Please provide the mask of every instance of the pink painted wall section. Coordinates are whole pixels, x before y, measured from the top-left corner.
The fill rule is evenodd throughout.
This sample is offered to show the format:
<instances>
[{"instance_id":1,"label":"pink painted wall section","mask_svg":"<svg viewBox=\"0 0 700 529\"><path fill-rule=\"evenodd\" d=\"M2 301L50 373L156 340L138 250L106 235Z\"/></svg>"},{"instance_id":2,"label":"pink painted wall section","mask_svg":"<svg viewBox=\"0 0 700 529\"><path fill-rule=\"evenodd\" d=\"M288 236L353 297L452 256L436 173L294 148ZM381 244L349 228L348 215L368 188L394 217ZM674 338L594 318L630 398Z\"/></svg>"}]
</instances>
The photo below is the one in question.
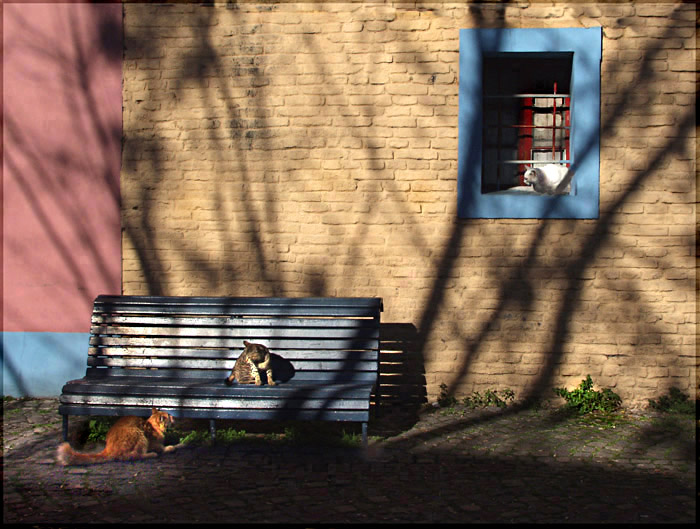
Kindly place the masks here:
<instances>
[{"instance_id":1,"label":"pink painted wall section","mask_svg":"<svg viewBox=\"0 0 700 529\"><path fill-rule=\"evenodd\" d=\"M121 292L121 261L119 185L122 120L122 8L120 4L4 4L3 9L3 293L2 330L6 332L88 332L92 301L97 294Z\"/></svg>"}]
</instances>

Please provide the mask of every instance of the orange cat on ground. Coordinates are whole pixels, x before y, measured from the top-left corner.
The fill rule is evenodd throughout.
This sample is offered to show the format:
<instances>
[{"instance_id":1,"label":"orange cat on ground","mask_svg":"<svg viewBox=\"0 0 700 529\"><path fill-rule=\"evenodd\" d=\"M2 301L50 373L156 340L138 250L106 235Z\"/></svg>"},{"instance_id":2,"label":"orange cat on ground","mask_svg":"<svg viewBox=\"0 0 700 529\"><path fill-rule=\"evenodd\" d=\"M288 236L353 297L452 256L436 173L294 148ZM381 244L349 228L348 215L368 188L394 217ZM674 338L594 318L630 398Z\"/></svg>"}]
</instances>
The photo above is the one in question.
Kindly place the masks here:
<instances>
[{"instance_id":1,"label":"orange cat on ground","mask_svg":"<svg viewBox=\"0 0 700 529\"><path fill-rule=\"evenodd\" d=\"M57 456L58 463L62 465L79 465L101 463L117 460L131 460L155 457L160 453L173 451L181 445L163 447L164 434L168 426L174 423L174 418L165 412L152 408L152 415L147 419L142 417L128 416L120 418L109 430L106 436L106 446L101 452L92 454L75 452L66 441L58 447Z\"/></svg>"}]
</instances>

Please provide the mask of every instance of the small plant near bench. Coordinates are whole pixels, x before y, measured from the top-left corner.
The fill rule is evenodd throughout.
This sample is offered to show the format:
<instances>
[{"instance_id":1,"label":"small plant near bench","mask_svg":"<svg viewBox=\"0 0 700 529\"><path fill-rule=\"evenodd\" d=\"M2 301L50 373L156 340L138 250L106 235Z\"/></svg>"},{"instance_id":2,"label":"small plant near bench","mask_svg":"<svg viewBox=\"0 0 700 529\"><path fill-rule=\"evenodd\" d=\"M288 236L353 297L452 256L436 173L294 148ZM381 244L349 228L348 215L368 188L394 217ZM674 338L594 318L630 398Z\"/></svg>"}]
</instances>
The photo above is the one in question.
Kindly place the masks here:
<instances>
[{"instance_id":1,"label":"small plant near bench","mask_svg":"<svg viewBox=\"0 0 700 529\"><path fill-rule=\"evenodd\" d=\"M215 439L213 443L207 429L197 429L189 431L174 430L166 433L166 444L175 444L179 443L195 446L217 444L230 444L244 441L289 444L299 444L318 443L331 446L358 447L362 445L362 437L360 433L354 432L346 432L345 428L339 434L337 429L329 427L324 428L325 424L315 425L315 429L302 424L286 425L281 433L268 433L258 434L232 428L223 428L217 430Z\"/></svg>"},{"instance_id":2,"label":"small plant near bench","mask_svg":"<svg viewBox=\"0 0 700 529\"><path fill-rule=\"evenodd\" d=\"M567 403L567 407L575 410L580 414L587 414L593 412L600 412L609 413L613 412L619 408L622 402L620 397L610 389L606 388L601 391L597 391L593 389L593 383L590 375L588 375L573 392L563 388L554 388L555 394L565 399Z\"/></svg>"},{"instance_id":3,"label":"small plant near bench","mask_svg":"<svg viewBox=\"0 0 700 529\"><path fill-rule=\"evenodd\" d=\"M106 435L112 425L115 421L110 418L102 417L97 417L95 418L91 418L88 423L88 428L87 443L105 442Z\"/></svg>"},{"instance_id":4,"label":"small plant near bench","mask_svg":"<svg viewBox=\"0 0 700 529\"><path fill-rule=\"evenodd\" d=\"M170 444L170 437L172 437L172 444L198 445L211 444L211 440L210 433L205 429L186 431L175 430L171 433L166 433L166 444ZM232 428L217 429L215 442L226 443L235 443L246 439L247 434L245 430L237 430Z\"/></svg>"},{"instance_id":5,"label":"small plant near bench","mask_svg":"<svg viewBox=\"0 0 700 529\"><path fill-rule=\"evenodd\" d=\"M661 396L657 400L653 399L649 399L649 407L655 410L663 412L694 415L696 411L696 403L690 400L688 396L679 389L672 386L669 391L668 395Z\"/></svg>"},{"instance_id":6,"label":"small plant near bench","mask_svg":"<svg viewBox=\"0 0 700 529\"><path fill-rule=\"evenodd\" d=\"M493 406L504 408L508 406L515 399L515 394L512 389L507 388L503 390L495 390L487 389L483 395L477 391L472 392L472 394L462 399L461 405L468 409L483 408ZM454 407L460 403L456 397L447 394L447 385L443 383L440 386L440 394L437 400L439 407L443 408L447 408L449 412L455 413Z\"/></svg>"},{"instance_id":7,"label":"small plant near bench","mask_svg":"<svg viewBox=\"0 0 700 529\"><path fill-rule=\"evenodd\" d=\"M447 394L447 385L444 383L440 383L440 394L437 399L438 405L442 408L448 408L453 406L457 404L457 400L454 396Z\"/></svg>"},{"instance_id":8,"label":"small plant near bench","mask_svg":"<svg viewBox=\"0 0 700 529\"><path fill-rule=\"evenodd\" d=\"M464 405L472 409L493 406L504 408L514 400L515 394L511 389L507 388L503 390L486 390L483 396L478 392L473 392L472 395L464 398Z\"/></svg>"}]
</instances>

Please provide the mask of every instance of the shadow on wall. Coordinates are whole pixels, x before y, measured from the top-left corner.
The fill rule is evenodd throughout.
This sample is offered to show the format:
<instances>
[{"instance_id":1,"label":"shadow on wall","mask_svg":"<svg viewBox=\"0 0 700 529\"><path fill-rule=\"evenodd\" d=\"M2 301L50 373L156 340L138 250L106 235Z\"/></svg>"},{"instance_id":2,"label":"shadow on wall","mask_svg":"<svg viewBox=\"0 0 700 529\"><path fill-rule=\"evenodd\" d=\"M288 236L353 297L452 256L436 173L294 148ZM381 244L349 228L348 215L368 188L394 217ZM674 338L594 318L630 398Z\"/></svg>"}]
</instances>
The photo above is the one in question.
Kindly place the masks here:
<instances>
[{"instance_id":1,"label":"shadow on wall","mask_svg":"<svg viewBox=\"0 0 700 529\"><path fill-rule=\"evenodd\" d=\"M291 245L289 234L284 233L286 204L278 193L281 186L304 191L305 200L314 195L306 189L304 163L314 149L343 147L343 142L322 134L364 128L367 137L355 138L361 152L349 159L342 157L336 162L341 168L360 169L376 175L386 162L381 157L381 138L372 137L374 115L343 113L344 105L332 127L300 126L315 118L316 107L299 109L280 120L274 117L271 108L280 101L272 81L278 71L298 72L295 64L273 65L255 57L267 44L264 27L229 40L233 47L224 49L216 45L219 14L207 7L193 10L190 47L169 49L167 62L161 49L150 49L158 39L153 33L161 20L128 28L127 59L137 64L153 56L176 67L168 75L175 80L165 92L154 87L152 104L172 104L175 109L196 92L209 112L199 120L201 130L189 131L190 124L183 117L182 131L142 130L142 120L132 119L134 130L125 128L124 179L133 179L134 197L124 212L126 237L133 246L148 294L160 294L178 286L169 261L177 259L204 291L235 295L241 279L272 295L290 295L289 274L300 279L296 289L316 295L330 295L323 265L285 261ZM696 122L692 105L686 115L677 116L666 143L651 152L646 167L632 173L612 199L601 203L599 221L576 225L577 244L554 253L547 246L549 232L573 230L572 221L540 221L533 229L527 245L507 257L495 252L480 257L484 283L493 284L493 304L483 309L475 328L464 325L460 318L451 323L460 363L446 378L450 395L466 382L475 365L486 364L495 339L501 351L514 351L522 339L517 330L505 333L509 312L532 313L545 295L557 296L547 302L552 308L542 322L551 328L540 348L541 360L536 373L526 376L524 398L535 400L547 392L570 347L574 321L585 300L581 298L598 258L615 245L620 216L633 194L647 185L672 154L689 159L687 138ZM451 282L465 262L470 233L484 229L479 221L454 219L437 250L419 222L407 228L413 248L405 252L432 255L436 272L414 322L392 330L410 337L411 347L392 354L404 355L408 362L389 363L389 352L384 353L380 381L394 400L424 398L424 353L437 335ZM192 154L181 170L195 170L208 163L211 172L236 176L204 182L215 206L206 222L208 236L220 238L222 259L214 263L209 252L186 237L177 238L155 229L156 210L166 195L169 171L178 170L167 157L172 132L183 133L185 150ZM649 44L642 57L633 82L620 85L615 107L608 104L601 121L600 139L602 144L623 125L626 117L639 103L635 95L646 90L652 92L659 81L654 68L665 48ZM343 248L348 266L360 266L369 225L383 223L385 214L408 217L405 201L388 199L380 205L369 204L360 221L343 228ZM312 63L304 68L329 81L343 76L323 60L323 33L309 29L301 41ZM505 2L469 7L473 27L505 28ZM433 74L431 60L412 48L411 32L399 32L394 48L417 55L411 66L416 76ZM642 325L633 327L639 341L653 338L660 348L673 348L664 332ZM281 171L273 158L276 148L296 153ZM683 29L670 22L655 41L676 38ZM220 16L242 23L247 15L238 5ZM638 286L637 312L654 312ZM228 70L236 73L229 84L210 81ZM148 105L126 101L133 113L146 112ZM615 64L607 64L607 82L617 82ZM580 164L595 143L592 138L577 156ZM634 367L639 360L633 355L623 360L620 369ZM469 157L477 155L468 138L460 138ZM252 161L264 161L267 170L252 169ZM549 281L558 281L562 288L541 289ZM452 116L438 120L456 128ZM422 389L413 395L411 376ZM392 189L396 181L385 180L382 189ZM138 178L146 167L154 178ZM239 255L254 254L252 262L240 260ZM392 384L392 377L409 381L405 384ZM342 92L336 99L350 107ZM325 211L324 203L306 205ZM213 160L202 155L206 146ZM331 91L333 82L323 85ZM401 365L399 373L389 372Z\"/></svg>"},{"instance_id":2,"label":"shadow on wall","mask_svg":"<svg viewBox=\"0 0 700 529\"><path fill-rule=\"evenodd\" d=\"M673 128L659 148L650 151L647 164L628 178L620 191L613 195L613 199L601 205L600 217L578 242L577 246L555 255L554 262L546 251L547 233L559 226L571 225L571 221L541 221L535 229L529 247L511 259L496 254L487 267L490 281L497 285L497 302L487 311L489 315L475 332L467 332L455 321L452 329L461 339L464 360L457 370L448 377L447 395L453 395L469 374L471 369L481 361L493 332L498 333L499 350L510 351L520 338L516 333L501 331L509 310L525 313L534 310L542 281L553 278L562 283L559 297L551 302L555 308L546 322L552 327L549 341L541 344L542 364L536 375L529 377L526 390L520 397L527 403L548 396L557 369L565 364L565 353L569 348L576 315L584 301L582 294L598 258L613 246L624 207L636 192L651 184L658 171L665 167L670 157L675 156L682 160L692 160L688 139L695 125L694 107L690 105L687 112L676 117ZM419 326L419 350L424 351L434 332L446 296L446 287L458 264L465 234L469 232L472 221L455 220L447 243L439 260L438 273L428 299L423 308ZM651 94L659 81L653 65L665 56L664 47L652 45L642 51L643 57L633 82L625 84L615 98L617 104L603 113L600 135L602 145L624 124L624 118L638 106L636 95L648 90ZM667 331L647 325L632 326L637 336L628 338L635 343L655 343L662 349L666 343L672 348ZM641 286L629 287L635 302L635 313L652 313L654 308L646 306ZM491 7L501 11L501 17L495 20L485 20L481 8L474 7L478 26L503 27L503 5ZM665 40L677 37L682 30L670 22L660 37ZM588 156L594 142L592 137L577 155L579 162ZM638 360L634 354L623 360L622 369L635 366ZM692 174L677 187L684 191L692 190ZM679 288L691 292L692 280L688 275L688 281L678 281ZM607 64L609 82L616 82L614 65ZM681 235L682 244L689 244L694 234L690 231ZM679 184L671 183L671 190ZM671 261L663 266L674 266ZM620 290L619 286L610 290Z\"/></svg>"},{"instance_id":3,"label":"shadow on wall","mask_svg":"<svg viewBox=\"0 0 700 529\"><path fill-rule=\"evenodd\" d=\"M421 406L427 403L427 397L424 360L418 342L418 333L414 324L388 323L380 325L380 346L378 392L374 397L375 406L379 396L379 404L378 413L383 416L390 414L396 409L403 416L407 416L412 419L416 419Z\"/></svg>"}]
</instances>

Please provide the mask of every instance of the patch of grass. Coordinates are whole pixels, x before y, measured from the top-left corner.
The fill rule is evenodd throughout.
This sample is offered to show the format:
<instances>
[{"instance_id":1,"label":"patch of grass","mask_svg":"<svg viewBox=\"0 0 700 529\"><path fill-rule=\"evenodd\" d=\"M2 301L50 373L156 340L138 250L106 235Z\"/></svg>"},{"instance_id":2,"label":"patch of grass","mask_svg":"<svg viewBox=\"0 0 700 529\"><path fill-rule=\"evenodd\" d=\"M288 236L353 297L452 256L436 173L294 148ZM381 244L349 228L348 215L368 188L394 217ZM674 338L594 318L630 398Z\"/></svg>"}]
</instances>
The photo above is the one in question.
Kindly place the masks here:
<instances>
[{"instance_id":1,"label":"patch of grass","mask_svg":"<svg viewBox=\"0 0 700 529\"><path fill-rule=\"evenodd\" d=\"M211 435L209 429L200 429L185 431L175 429L166 433L166 444L174 443L172 444L181 443L187 445L207 445L211 444ZM246 439L247 433L243 430L237 430L233 428L216 429L216 431L214 443L228 444L242 441Z\"/></svg>"},{"instance_id":2,"label":"patch of grass","mask_svg":"<svg viewBox=\"0 0 700 529\"><path fill-rule=\"evenodd\" d=\"M360 446L362 442L362 435L358 433L352 432L347 432L343 429L340 441L340 445L351 447Z\"/></svg>"},{"instance_id":3,"label":"patch of grass","mask_svg":"<svg viewBox=\"0 0 700 529\"><path fill-rule=\"evenodd\" d=\"M318 444L330 446L336 446L351 447L360 446L361 442L361 434L356 432L349 432L344 429L338 432L336 426L331 424L312 424L300 423L284 427L284 434L268 434L265 438L271 441L276 442L299 444Z\"/></svg>"},{"instance_id":4,"label":"patch of grass","mask_svg":"<svg viewBox=\"0 0 700 529\"><path fill-rule=\"evenodd\" d=\"M245 439L247 434L245 430L237 430L233 428L229 428L221 430L217 430L216 435L216 441L224 443L232 443L239 442Z\"/></svg>"},{"instance_id":5,"label":"patch of grass","mask_svg":"<svg viewBox=\"0 0 700 529\"><path fill-rule=\"evenodd\" d=\"M361 433L343 430L339 432L331 425L317 424L309 425L301 423L284 426L282 432L273 432L262 434L250 434L244 430L237 430L233 428L217 429L214 443L233 443L257 439L267 443L310 444L320 444L332 446L339 446L352 447L361 445ZM172 443L182 443L188 445L206 445L211 444L211 438L208 429L198 429L189 431L172 430L166 434L166 444L170 444L167 436L174 436Z\"/></svg>"},{"instance_id":6,"label":"patch of grass","mask_svg":"<svg viewBox=\"0 0 700 529\"><path fill-rule=\"evenodd\" d=\"M454 397L447 394L447 387L444 383L440 385L441 393L437 400L439 407L444 408L441 413L445 415L464 413L464 409L455 408L460 404L469 409L482 408L493 406L504 408L511 404L515 397L515 393L510 389L497 390L487 389L483 395L477 391L472 392L472 394L462 399L461 403Z\"/></svg>"},{"instance_id":7,"label":"patch of grass","mask_svg":"<svg viewBox=\"0 0 700 529\"><path fill-rule=\"evenodd\" d=\"M515 399L515 394L511 389L507 388L503 390L495 390L487 389L483 396L478 392L473 392L470 396L463 398L464 405L472 409L493 406L504 408Z\"/></svg>"},{"instance_id":8,"label":"patch of grass","mask_svg":"<svg viewBox=\"0 0 700 529\"><path fill-rule=\"evenodd\" d=\"M52 427L57 423L53 422L55 423L36 423L32 425L34 427L32 428L39 429L37 428L47 429Z\"/></svg>"},{"instance_id":9,"label":"patch of grass","mask_svg":"<svg viewBox=\"0 0 700 529\"><path fill-rule=\"evenodd\" d=\"M178 442L187 445L199 445L208 443L210 440L210 433L206 430L194 430L187 432L182 432L174 431L171 433L179 436ZM168 437L166 434L166 439Z\"/></svg>"},{"instance_id":10,"label":"patch of grass","mask_svg":"<svg viewBox=\"0 0 700 529\"><path fill-rule=\"evenodd\" d=\"M114 421L112 418L100 417L89 419L88 426L88 431L87 442L104 442L106 435Z\"/></svg>"},{"instance_id":11,"label":"patch of grass","mask_svg":"<svg viewBox=\"0 0 700 529\"><path fill-rule=\"evenodd\" d=\"M649 407L655 410L668 413L675 413L680 414L695 415L696 409L696 402L691 401L687 395L683 393L679 388L672 387L667 395L659 397L658 400L654 399L649 399Z\"/></svg>"},{"instance_id":12,"label":"patch of grass","mask_svg":"<svg viewBox=\"0 0 700 529\"><path fill-rule=\"evenodd\" d=\"M630 422L624 415L615 411L594 411L586 414L579 414L579 419L584 425L599 429L613 429L620 425L627 424Z\"/></svg>"},{"instance_id":13,"label":"patch of grass","mask_svg":"<svg viewBox=\"0 0 700 529\"><path fill-rule=\"evenodd\" d=\"M621 398L611 390L606 388L601 391L597 391L593 389L593 383L589 374L573 392L563 388L554 388L554 393L565 399L567 403L567 407L577 410L579 414L586 414L594 411L605 412L612 412L618 409L621 404Z\"/></svg>"}]
</instances>

